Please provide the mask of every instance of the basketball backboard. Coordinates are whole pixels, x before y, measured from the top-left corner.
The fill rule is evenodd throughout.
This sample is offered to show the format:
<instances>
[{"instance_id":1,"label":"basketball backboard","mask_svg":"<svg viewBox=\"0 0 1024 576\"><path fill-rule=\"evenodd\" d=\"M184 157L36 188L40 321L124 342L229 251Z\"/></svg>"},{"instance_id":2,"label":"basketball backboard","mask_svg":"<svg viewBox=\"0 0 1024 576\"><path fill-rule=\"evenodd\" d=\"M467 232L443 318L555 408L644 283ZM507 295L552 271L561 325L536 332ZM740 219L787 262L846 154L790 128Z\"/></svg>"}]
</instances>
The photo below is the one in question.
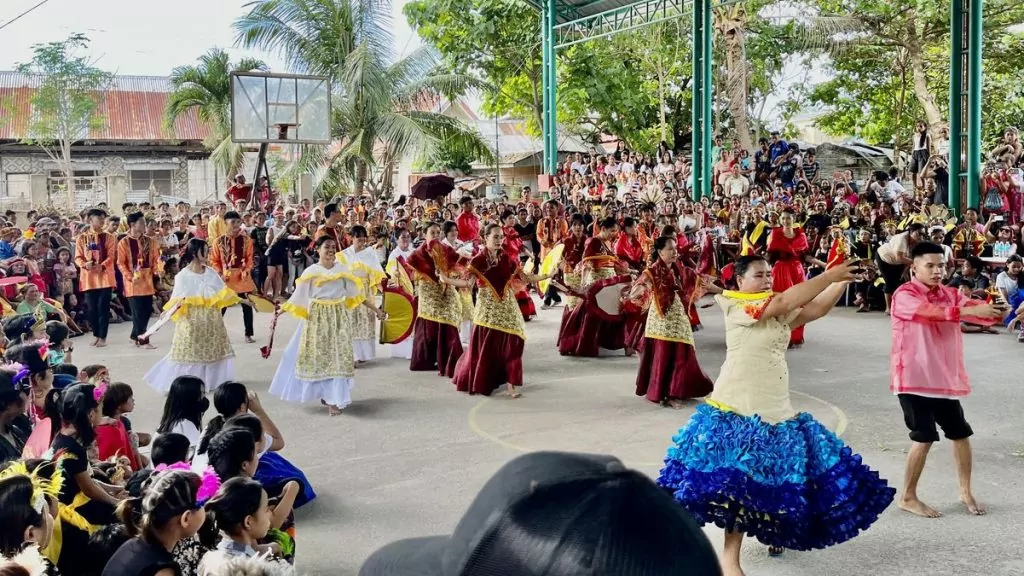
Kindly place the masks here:
<instances>
[{"instance_id":1,"label":"basketball backboard","mask_svg":"<svg viewBox=\"0 0 1024 576\"><path fill-rule=\"evenodd\" d=\"M231 74L231 138L234 143L265 143L330 144L330 82L324 77L252 72L236 72Z\"/></svg>"}]
</instances>

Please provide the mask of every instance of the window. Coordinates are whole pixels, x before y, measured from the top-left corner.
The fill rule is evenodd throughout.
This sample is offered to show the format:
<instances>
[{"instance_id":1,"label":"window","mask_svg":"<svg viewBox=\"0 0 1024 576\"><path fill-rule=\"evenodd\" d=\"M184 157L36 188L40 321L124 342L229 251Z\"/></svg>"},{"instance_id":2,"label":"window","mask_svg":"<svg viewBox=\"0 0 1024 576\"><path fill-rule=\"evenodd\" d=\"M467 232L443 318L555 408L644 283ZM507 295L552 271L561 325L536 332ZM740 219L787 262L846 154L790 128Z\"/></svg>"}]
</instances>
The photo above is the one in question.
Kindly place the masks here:
<instances>
[{"instance_id":1,"label":"window","mask_svg":"<svg viewBox=\"0 0 1024 576\"><path fill-rule=\"evenodd\" d=\"M31 176L28 174L14 174L10 173L6 175L6 180L0 188L0 197L13 200L28 199L31 197Z\"/></svg>"},{"instance_id":2,"label":"window","mask_svg":"<svg viewBox=\"0 0 1024 576\"><path fill-rule=\"evenodd\" d=\"M73 181L75 193L74 198L76 211L108 201L106 187L106 178L99 176L96 170L74 170L73 175ZM48 178L48 189L50 200L61 205L65 205L68 187L64 173L60 171L50 171Z\"/></svg>"},{"instance_id":3,"label":"window","mask_svg":"<svg viewBox=\"0 0 1024 576\"><path fill-rule=\"evenodd\" d=\"M147 200L160 196L171 196L173 187L172 184L172 170L129 170L129 190L134 193L148 192L148 196Z\"/></svg>"}]
</instances>

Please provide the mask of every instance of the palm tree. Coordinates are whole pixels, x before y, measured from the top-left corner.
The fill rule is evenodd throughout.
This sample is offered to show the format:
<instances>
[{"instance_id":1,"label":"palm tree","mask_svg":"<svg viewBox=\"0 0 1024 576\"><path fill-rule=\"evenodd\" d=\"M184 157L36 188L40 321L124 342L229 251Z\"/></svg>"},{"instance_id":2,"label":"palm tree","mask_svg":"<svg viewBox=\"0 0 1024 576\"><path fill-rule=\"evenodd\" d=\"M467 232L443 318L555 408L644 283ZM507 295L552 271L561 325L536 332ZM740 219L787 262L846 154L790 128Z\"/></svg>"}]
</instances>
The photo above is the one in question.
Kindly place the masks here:
<instances>
[{"instance_id":1,"label":"palm tree","mask_svg":"<svg viewBox=\"0 0 1024 576\"><path fill-rule=\"evenodd\" d=\"M234 22L238 45L281 54L292 71L328 77L332 87L331 132L337 146L303 146L293 170L318 174L318 192L329 197L352 185L356 194L362 194L371 171L378 170L385 181L397 163L408 157L431 157L443 140L482 160L490 159L492 153L481 137L460 121L434 111L442 98L453 99L476 85L471 77L442 70L434 50L422 47L396 62L392 52L393 38L390 32L391 8L389 0L257 0L249 4L251 11Z\"/></svg>"},{"instance_id":2,"label":"palm tree","mask_svg":"<svg viewBox=\"0 0 1024 576\"><path fill-rule=\"evenodd\" d=\"M231 141L230 93L230 72L266 70L266 65L258 59L244 58L235 64L231 63L228 53L220 48L213 48L199 58L197 64L177 67L172 71L171 80L173 91L169 97L165 112L165 125L172 131L176 118L194 109L198 119L210 128L209 136L204 144L211 152L211 159L216 167L223 170L229 180L243 167L245 148Z\"/></svg>"}]
</instances>

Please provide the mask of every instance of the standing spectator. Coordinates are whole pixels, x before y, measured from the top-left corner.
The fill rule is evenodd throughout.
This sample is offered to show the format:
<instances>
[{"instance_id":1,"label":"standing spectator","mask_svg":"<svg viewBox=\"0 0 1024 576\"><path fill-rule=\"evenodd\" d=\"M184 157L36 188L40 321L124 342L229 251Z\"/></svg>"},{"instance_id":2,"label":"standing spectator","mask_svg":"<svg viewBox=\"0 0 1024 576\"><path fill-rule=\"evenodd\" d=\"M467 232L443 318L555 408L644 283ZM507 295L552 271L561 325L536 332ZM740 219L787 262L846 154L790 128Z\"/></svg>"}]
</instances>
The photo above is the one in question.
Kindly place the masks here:
<instances>
[{"instance_id":1,"label":"standing spectator","mask_svg":"<svg viewBox=\"0 0 1024 576\"><path fill-rule=\"evenodd\" d=\"M891 312L892 296L896 290L905 280L905 276L908 268L913 262L910 256L912 250L922 239L925 227L919 223L915 223L908 226L906 231L892 236L886 243L879 247L876 256L876 263L885 284L884 289L886 307L885 312L888 316Z\"/></svg>"},{"instance_id":2,"label":"standing spectator","mask_svg":"<svg viewBox=\"0 0 1024 576\"><path fill-rule=\"evenodd\" d=\"M912 150L912 156L910 164L910 171L913 176L913 183L915 188L920 189L924 189L924 169L930 154L930 139L928 132L927 124L923 121L918 120L916 124Z\"/></svg>"},{"instance_id":3,"label":"standing spectator","mask_svg":"<svg viewBox=\"0 0 1024 576\"><path fill-rule=\"evenodd\" d=\"M806 152L806 156L802 163L803 174L806 181L810 184L816 184L820 171L820 164L816 159L816 153L815 149L808 149Z\"/></svg>"},{"instance_id":4,"label":"standing spectator","mask_svg":"<svg viewBox=\"0 0 1024 576\"><path fill-rule=\"evenodd\" d=\"M80 290L84 293L88 308L89 322L95 339L91 345L98 347L105 347L110 315L110 306L112 291L116 285L115 272L116 241L114 235L103 231L105 213L99 209L93 209L88 212L89 230L80 235L76 241L75 262L80 271Z\"/></svg>"}]
</instances>

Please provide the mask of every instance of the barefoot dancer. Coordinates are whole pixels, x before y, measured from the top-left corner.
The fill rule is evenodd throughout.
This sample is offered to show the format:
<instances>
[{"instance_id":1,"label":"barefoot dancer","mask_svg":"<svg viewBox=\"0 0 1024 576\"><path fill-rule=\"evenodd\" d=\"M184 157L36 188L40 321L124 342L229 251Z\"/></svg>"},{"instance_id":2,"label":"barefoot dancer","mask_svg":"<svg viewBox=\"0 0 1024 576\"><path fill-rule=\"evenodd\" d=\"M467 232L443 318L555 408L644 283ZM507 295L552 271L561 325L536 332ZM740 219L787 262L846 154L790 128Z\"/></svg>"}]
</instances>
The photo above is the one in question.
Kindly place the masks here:
<instances>
[{"instance_id":1,"label":"barefoot dancer","mask_svg":"<svg viewBox=\"0 0 1024 576\"><path fill-rule=\"evenodd\" d=\"M354 225L349 232L353 243L342 251L342 257L356 277L360 279L365 298L374 306L368 307L360 307L353 310L352 338L356 364L361 364L375 358L377 339L376 333L378 321L373 312L381 289L381 282L386 276L374 250L370 245L367 230L361 225Z\"/></svg>"},{"instance_id":2,"label":"barefoot dancer","mask_svg":"<svg viewBox=\"0 0 1024 576\"><path fill-rule=\"evenodd\" d=\"M636 282L632 294L650 293L650 307L646 316L644 339L636 382L636 394L653 402L680 408L684 400L703 397L712 391L712 383L702 369L695 354L692 329L687 310L701 282L695 271L679 264L675 238L662 236L653 243L652 262Z\"/></svg>"},{"instance_id":3,"label":"barefoot dancer","mask_svg":"<svg viewBox=\"0 0 1024 576\"><path fill-rule=\"evenodd\" d=\"M124 286L124 293L130 305L133 325L130 338L138 348L154 349L153 345L148 342L140 343L136 337L146 333L150 317L153 312L154 274L158 273L160 266L159 246L157 242L144 234L146 224L144 214L139 211L127 215L129 231L127 236L119 241L117 248L117 265L122 275Z\"/></svg>"},{"instance_id":4,"label":"barefoot dancer","mask_svg":"<svg viewBox=\"0 0 1024 576\"><path fill-rule=\"evenodd\" d=\"M900 508L918 515L931 518L938 517L940 513L922 502L917 496L917 486L932 444L940 439L936 427L941 427L946 437L952 441L960 487L960 498L971 514L984 514L984 508L976 502L971 488L972 454L969 438L974 432L966 421L959 399L971 393L964 363L962 334L959 327L961 319L970 318L973 323L991 325L999 320L1003 312L992 305L970 299L953 288L941 285L946 263L943 247L929 243L920 243L913 248L912 280L899 288L892 296L892 320L891 389L898 397L913 444L907 458L903 495L899 502Z\"/></svg>"},{"instance_id":5,"label":"barefoot dancer","mask_svg":"<svg viewBox=\"0 0 1024 576\"><path fill-rule=\"evenodd\" d=\"M146 373L144 380L161 393L167 393L178 376L195 376L205 383L207 392L211 392L224 382L234 380L233 361L234 354L224 322L222 309L240 303L240 298L224 282L221 275L207 265L210 249L204 240L193 238L188 243L181 259L182 268L175 278L174 289L165 308L175 323L175 329L169 353Z\"/></svg>"},{"instance_id":6,"label":"barefoot dancer","mask_svg":"<svg viewBox=\"0 0 1024 576\"><path fill-rule=\"evenodd\" d=\"M772 279L768 264L761 256L741 256L734 267L739 291L726 291L715 299L725 312L727 351L725 361L710 398L675 436L658 480L700 523L712 522L726 531L722 563L724 576L741 576L740 551L744 535L752 536L769 546L797 550L817 549L844 542L870 526L893 500L895 491L832 433L807 413L795 413L789 399L789 374L785 356L791 330L828 314L853 278L853 263L843 263L815 278L795 285L779 295L771 293Z\"/></svg>"},{"instance_id":7,"label":"barefoot dancer","mask_svg":"<svg viewBox=\"0 0 1024 576\"><path fill-rule=\"evenodd\" d=\"M337 415L351 402L351 389L354 383L355 359L352 342L353 328L353 309L361 306L367 309L370 314L378 318L383 314L365 296L361 281L352 271L349 264L338 258L335 238L323 234L315 243L319 259L317 263L307 268L297 280L295 292L281 308L301 320L281 360L270 387L270 393L286 401L306 402L318 399L327 406L330 415Z\"/></svg>"},{"instance_id":8,"label":"barefoot dancer","mask_svg":"<svg viewBox=\"0 0 1024 576\"><path fill-rule=\"evenodd\" d=\"M503 230L498 224L489 224L485 231L485 248L470 261L469 272L475 276L479 287L469 345L457 364L453 381L459 391L474 394L489 395L503 384L508 384L508 394L514 398L520 395L514 388L522 385L522 357L524 348L525 324L515 296L517 290L516 283L531 283L546 279L547 275L534 276L523 272L518 261L513 260L503 248ZM450 278L442 274L441 281L458 287L471 287L473 282Z\"/></svg>"},{"instance_id":9,"label":"barefoot dancer","mask_svg":"<svg viewBox=\"0 0 1024 576\"><path fill-rule=\"evenodd\" d=\"M467 260L458 255L456 251L441 241L441 232L439 223L430 223L426 229L426 242L410 254L407 263L415 272L417 303L417 317L415 321L410 369L414 371L424 371L437 370L441 376L454 377L457 363L463 352L458 328L462 318L462 302L457 288L442 282L441 276L454 274L457 267L463 268Z\"/></svg>"}]
</instances>

